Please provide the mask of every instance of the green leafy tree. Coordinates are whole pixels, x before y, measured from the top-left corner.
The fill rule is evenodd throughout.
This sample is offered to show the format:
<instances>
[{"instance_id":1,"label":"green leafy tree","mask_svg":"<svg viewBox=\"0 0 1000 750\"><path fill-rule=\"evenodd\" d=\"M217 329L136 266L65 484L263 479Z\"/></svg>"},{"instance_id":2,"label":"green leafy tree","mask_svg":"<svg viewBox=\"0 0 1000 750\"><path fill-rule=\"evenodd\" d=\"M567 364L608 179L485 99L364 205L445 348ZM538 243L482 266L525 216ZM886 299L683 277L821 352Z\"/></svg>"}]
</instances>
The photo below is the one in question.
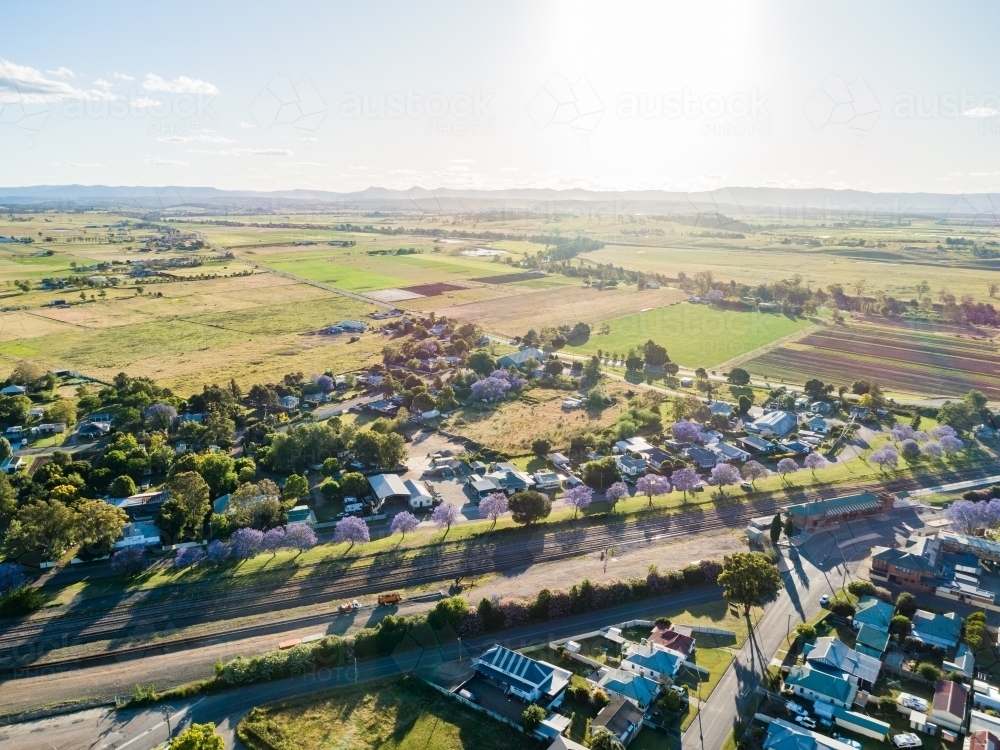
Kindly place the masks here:
<instances>
[{"instance_id":1,"label":"green leafy tree","mask_svg":"<svg viewBox=\"0 0 1000 750\"><path fill-rule=\"evenodd\" d=\"M206 444L222 446L227 448L233 444L233 439L236 428L235 422L223 411L210 412L203 424L205 430L202 438Z\"/></svg>"},{"instance_id":2,"label":"green leafy tree","mask_svg":"<svg viewBox=\"0 0 1000 750\"><path fill-rule=\"evenodd\" d=\"M909 592L901 592L898 596L896 602L896 608L898 613L909 618L913 617L917 609L917 604L915 596Z\"/></svg>"},{"instance_id":3,"label":"green leafy tree","mask_svg":"<svg viewBox=\"0 0 1000 750\"><path fill-rule=\"evenodd\" d=\"M590 746L591 750L626 750L621 742L605 727L599 727L594 733L591 738Z\"/></svg>"},{"instance_id":4,"label":"green leafy tree","mask_svg":"<svg viewBox=\"0 0 1000 750\"><path fill-rule=\"evenodd\" d=\"M896 614L891 619L889 627L889 632L900 637L900 639L906 638L909 634L912 628L912 624L911 619L901 614Z\"/></svg>"},{"instance_id":5,"label":"green leafy tree","mask_svg":"<svg viewBox=\"0 0 1000 750\"><path fill-rule=\"evenodd\" d=\"M532 703L522 714L522 724L526 732L530 734L537 730L548 714L542 707Z\"/></svg>"},{"instance_id":6,"label":"green leafy tree","mask_svg":"<svg viewBox=\"0 0 1000 750\"><path fill-rule=\"evenodd\" d=\"M583 468L583 482L594 489L602 490L621 479L621 475L613 456L608 456L602 459L586 463Z\"/></svg>"},{"instance_id":7,"label":"green leafy tree","mask_svg":"<svg viewBox=\"0 0 1000 750\"><path fill-rule=\"evenodd\" d=\"M109 493L113 498L126 498L136 494L137 488L133 479L127 475L120 475L110 484Z\"/></svg>"},{"instance_id":8,"label":"green leafy tree","mask_svg":"<svg viewBox=\"0 0 1000 750\"><path fill-rule=\"evenodd\" d=\"M530 525L549 516L552 509L551 500L544 494L531 490L523 490L516 493L510 498L509 505L514 522L519 524Z\"/></svg>"},{"instance_id":9,"label":"green leafy tree","mask_svg":"<svg viewBox=\"0 0 1000 750\"><path fill-rule=\"evenodd\" d=\"M76 539L83 545L105 552L110 550L115 541L121 533L123 528L128 521L128 517L124 510L100 500L85 500L76 505Z\"/></svg>"},{"instance_id":10,"label":"green leafy tree","mask_svg":"<svg viewBox=\"0 0 1000 750\"><path fill-rule=\"evenodd\" d=\"M738 401L738 410L741 415L746 415L753 404L753 400L748 396L744 394L739 396Z\"/></svg>"},{"instance_id":11,"label":"green leafy tree","mask_svg":"<svg viewBox=\"0 0 1000 750\"><path fill-rule=\"evenodd\" d=\"M781 513L776 513L772 520L770 528L770 538L773 546L776 546L780 539L783 523L782 525Z\"/></svg>"},{"instance_id":12,"label":"green leafy tree","mask_svg":"<svg viewBox=\"0 0 1000 750\"><path fill-rule=\"evenodd\" d=\"M74 541L77 528L76 513L58 500L35 500L24 505L19 509L7 532L4 544L4 557L17 557L27 552L40 551L46 560L55 560L62 556Z\"/></svg>"},{"instance_id":13,"label":"green leafy tree","mask_svg":"<svg viewBox=\"0 0 1000 750\"><path fill-rule=\"evenodd\" d=\"M339 473L340 469L340 462L338 458L334 457L331 457L324 460L322 467L322 472L324 476L331 477Z\"/></svg>"},{"instance_id":14,"label":"green leafy tree","mask_svg":"<svg viewBox=\"0 0 1000 750\"><path fill-rule=\"evenodd\" d=\"M545 438L538 438L532 442L532 452L540 458L546 457L552 447L551 441Z\"/></svg>"},{"instance_id":15,"label":"green leafy tree","mask_svg":"<svg viewBox=\"0 0 1000 750\"><path fill-rule=\"evenodd\" d=\"M763 606L775 600L784 584L777 569L764 555L754 552L749 553L734 553L724 558L723 569L718 578L718 582L723 588L723 594L726 599L743 607L745 616L749 617L750 609L755 606Z\"/></svg>"},{"instance_id":16,"label":"green leafy tree","mask_svg":"<svg viewBox=\"0 0 1000 750\"><path fill-rule=\"evenodd\" d=\"M214 723L193 724L174 739L170 746L172 750L225 750L225 745L223 737L215 732L216 727Z\"/></svg>"},{"instance_id":17,"label":"green leafy tree","mask_svg":"<svg viewBox=\"0 0 1000 750\"><path fill-rule=\"evenodd\" d=\"M650 339L643 346L643 358L646 364L653 366L663 366L670 362L669 356L665 347L658 345Z\"/></svg>"},{"instance_id":18,"label":"green leafy tree","mask_svg":"<svg viewBox=\"0 0 1000 750\"><path fill-rule=\"evenodd\" d=\"M183 519L182 535L197 539L201 537L203 524L206 520L211 509L209 487L201 475L195 472L182 472L174 475L167 485L169 500L163 505L175 504Z\"/></svg>"},{"instance_id":19,"label":"green leafy tree","mask_svg":"<svg viewBox=\"0 0 1000 750\"><path fill-rule=\"evenodd\" d=\"M67 399L59 399L45 407L44 418L46 422L55 423L64 423L68 426L72 426L76 421L76 407L73 402Z\"/></svg>"},{"instance_id":20,"label":"green leafy tree","mask_svg":"<svg viewBox=\"0 0 1000 750\"><path fill-rule=\"evenodd\" d=\"M593 384L597 383L600 379L601 375L601 369L599 357L593 356L584 364L582 372L582 378L587 382Z\"/></svg>"},{"instance_id":21,"label":"green leafy tree","mask_svg":"<svg viewBox=\"0 0 1000 750\"><path fill-rule=\"evenodd\" d=\"M744 386L750 384L750 375L745 369L739 368L733 368L730 373L727 379L728 383L739 386Z\"/></svg>"},{"instance_id":22,"label":"green leafy tree","mask_svg":"<svg viewBox=\"0 0 1000 750\"><path fill-rule=\"evenodd\" d=\"M407 452L403 436L398 433L394 432L383 436L378 448L377 457L379 466L386 469L394 469L405 464L407 457Z\"/></svg>"},{"instance_id":23,"label":"green leafy tree","mask_svg":"<svg viewBox=\"0 0 1000 750\"><path fill-rule=\"evenodd\" d=\"M205 454L199 461L196 469L208 485L211 498L216 498L234 491L240 485L235 467L235 461L226 453L219 451L218 452Z\"/></svg>"},{"instance_id":24,"label":"green leafy tree","mask_svg":"<svg viewBox=\"0 0 1000 750\"><path fill-rule=\"evenodd\" d=\"M496 362L486 351L477 351L468 358L467 366L480 376L485 377L496 369Z\"/></svg>"},{"instance_id":25,"label":"green leafy tree","mask_svg":"<svg viewBox=\"0 0 1000 750\"><path fill-rule=\"evenodd\" d=\"M309 483L306 477L296 474L292 474L287 479L282 491L282 498L287 502L295 502L309 494Z\"/></svg>"},{"instance_id":26,"label":"green leafy tree","mask_svg":"<svg viewBox=\"0 0 1000 750\"><path fill-rule=\"evenodd\" d=\"M363 497L368 494L368 482L364 475L356 472L351 472L344 475L340 481L340 487L341 491L345 497Z\"/></svg>"}]
</instances>

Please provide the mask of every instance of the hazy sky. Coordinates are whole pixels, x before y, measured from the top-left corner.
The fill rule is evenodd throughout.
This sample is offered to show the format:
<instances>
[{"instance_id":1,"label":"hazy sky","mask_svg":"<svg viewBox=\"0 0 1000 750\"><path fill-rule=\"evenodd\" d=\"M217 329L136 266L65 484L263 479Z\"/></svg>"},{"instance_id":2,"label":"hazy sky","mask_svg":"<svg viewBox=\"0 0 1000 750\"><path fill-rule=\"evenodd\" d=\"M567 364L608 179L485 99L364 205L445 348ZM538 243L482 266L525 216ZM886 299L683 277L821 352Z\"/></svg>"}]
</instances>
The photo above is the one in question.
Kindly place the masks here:
<instances>
[{"instance_id":1,"label":"hazy sky","mask_svg":"<svg viewBox=\"0 0 1000 750\"><path fill-rule=\"evenodd\" d=\"M0 185L60 184L176 185L267 190L301 188L347 191L369 187L549 187L698 189L725 186L847 187L879 191L979 192L1000 186L1000 45L996 44L1000 5L987 3L573 3L565 2L443 3L210 3L180 1L168 3L6 3L0 13Z\"/></svg>"}]
</instances>

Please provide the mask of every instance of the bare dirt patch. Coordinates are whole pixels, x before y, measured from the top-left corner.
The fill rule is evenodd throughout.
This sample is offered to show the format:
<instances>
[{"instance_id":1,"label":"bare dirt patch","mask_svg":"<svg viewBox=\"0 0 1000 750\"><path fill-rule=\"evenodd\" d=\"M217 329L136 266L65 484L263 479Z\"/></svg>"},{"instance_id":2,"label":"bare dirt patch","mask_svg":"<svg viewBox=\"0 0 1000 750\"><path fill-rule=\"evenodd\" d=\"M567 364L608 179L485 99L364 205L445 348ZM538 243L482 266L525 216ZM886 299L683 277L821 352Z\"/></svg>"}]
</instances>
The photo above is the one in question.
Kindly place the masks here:
<instances>
[{"instance_id":1,"label":"bare dirt patch","mask_svg":"<svg viewBox=\"0 0 1000 750\"><path fill-rule=\"evenodd\" d=\"M449 283L439 282L434 283L410 286L401 288L403 291L412 293L427 297L438 296L448 292L464 290L466 287Z\"/></svg>"}]
</instances>

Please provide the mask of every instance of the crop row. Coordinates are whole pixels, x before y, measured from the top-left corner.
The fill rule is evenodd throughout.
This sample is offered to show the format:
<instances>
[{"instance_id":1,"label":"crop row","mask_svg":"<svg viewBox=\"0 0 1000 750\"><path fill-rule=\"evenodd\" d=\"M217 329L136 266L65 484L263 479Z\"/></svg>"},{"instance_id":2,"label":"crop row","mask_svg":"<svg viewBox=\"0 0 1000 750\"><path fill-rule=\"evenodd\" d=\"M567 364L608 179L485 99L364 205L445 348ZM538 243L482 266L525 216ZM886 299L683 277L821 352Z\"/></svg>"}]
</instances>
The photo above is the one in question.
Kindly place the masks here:
<instances>
[{"instance_id":1,"label":"crop row","mask_svg":"<svg viewBox=\"0 0 1000 750\"><path fill-rule=\"evenodd\" d=\"M965 356L997 359L997 350L995 346L984 342L960 340L953 337L920 335L918 336L902 335L886 330L868 328L862 329L854 328L845 330L838 329L818 331L808 336L809 342L821 346L827 341L846 341L869 342L879 344L889 344L902 348L940 352L959 357Z\"/></svg>"},{"instance_id":2,"label":"crop row","mask_svg":"<svg viewBox=\"0 0 1000 750\"><path fill-rule=\"evenodd\" d=\"M954 356L943 352L902 348L887 342L826 339L816 343L808 339L800 343L824 352L842 352L866 358L875 357L894 363L906 363L927 366L943 370L973 373L981 375L996 376L1000 371L1000 359L993 355L990 359L965 356Z\"/></svg>"}]
</instances>

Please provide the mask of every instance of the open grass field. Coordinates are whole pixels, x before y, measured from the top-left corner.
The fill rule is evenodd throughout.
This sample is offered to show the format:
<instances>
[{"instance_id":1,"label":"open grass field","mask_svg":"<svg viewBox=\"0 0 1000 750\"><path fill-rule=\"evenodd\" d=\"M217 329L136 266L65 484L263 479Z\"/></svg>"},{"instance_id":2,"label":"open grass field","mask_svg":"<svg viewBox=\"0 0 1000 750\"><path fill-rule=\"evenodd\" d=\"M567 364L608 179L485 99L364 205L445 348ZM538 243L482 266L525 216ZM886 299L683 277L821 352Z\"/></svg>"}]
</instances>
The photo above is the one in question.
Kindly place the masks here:
<instances>
[{"instance_id":1,"label":"open grass field","mask_svg":"<svg viewBox=\"0 0 1000 750\"><path fill-rule=\"evenodd\" d=\"M566 353L595 354L599 350L624 354L632 347L641 347L649 338L666 347L673 362L686 367L712 367L812 325L811 320L776 314L722 310L708 306L683 303L604 321L611 328L608 334L592 333L586 342L566 347Z\"/></svg>"},{"instance_id":2,"label":"open grass field","mask_svg":"<svg viewBox=\"0 0 1000 750\"><path fill-rule=\"evenodd\" d=\"M994 342L962 337L915 328L852 323L818 330L799 340L778 348L742 364L752 374L776 381L802 382L814 377L830 382L847 384L861 378L875 380L889 390L921 396L960 396L972 389L979 389L992 399L1000 398L1000 352Z\"/></svg>"},{"instance_id":3,"label":"open grass field","mask_svg":"<svg viewBox=\"0 0 1000 750\"><path fill-rule=\"evenodd\" d=\"M479 324L489 331L509 336L523 335L529 328L539 329L546 326L571 325L579 321L591 324L650 308L660 307L684 299L687 295L679 290L666 288L639 291L633 288L623 288L604 290L582 286L576 281L572 286L538 292L512 299L502 298L458 305L440 306L435 309L436 314ZM511 289L521 284L511 284L506 288Z\"/></svg>"},{"instance_id":4,"label":"open grass field","mask_svg":"<svg viewBox=\"0 0 1000 750\"><path fill-rule=\"evenodd\" d=\"M366 685L357 688L329 691L305 698L278 703L252 710L239 724L238 735L253 750L398 750L533 750L538 744L513 729L434 691L413 676Z\"/></svg>"}]
</instances>

